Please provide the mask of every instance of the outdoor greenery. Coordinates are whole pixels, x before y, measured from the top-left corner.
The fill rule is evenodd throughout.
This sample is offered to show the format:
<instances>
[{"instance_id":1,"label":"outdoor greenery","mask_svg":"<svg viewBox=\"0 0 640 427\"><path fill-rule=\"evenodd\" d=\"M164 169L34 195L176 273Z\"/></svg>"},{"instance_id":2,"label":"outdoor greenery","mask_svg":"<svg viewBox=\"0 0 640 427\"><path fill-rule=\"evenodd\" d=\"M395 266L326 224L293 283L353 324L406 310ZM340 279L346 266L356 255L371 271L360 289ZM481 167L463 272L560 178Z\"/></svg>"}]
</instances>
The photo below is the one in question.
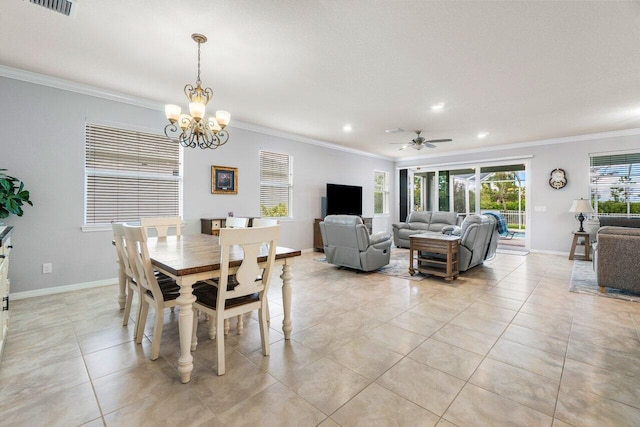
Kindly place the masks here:
<instances>
[{"instance_id":1,"label":"outdoor greenery","mask_svg":"<svg viewBox=\"0 0 640 427\"><path fill-rule=\"evenodd\" d=\"M280 204L273 206L268 207L264 205L261 205L261 217L288 217L288 211L287 207L285 203L280 203Z\"/></svg>"},{"instance_id":2,"label":"outdoor greenery","mask_svg":"<svg viewBox=\"0 0 640 427\"><path fill-rule=\"evenodd\" d=\"M24 183L18 179L5 174L6 169L0 169L0 219L6 218L11 214L19 216L23 215L22 205L25 203L34 206L30 199L29 191L24 189Z\"/></svg>"},{"instance_id":3,"label":"outdoor greenery","mask_svg":"<svg viewBox=\"0 0 640 427\"><path fill-rule=\"evenodd\" d=\"M525 210L525 187L521 188L520 193L522 197L522 202L520 208L518 204L519 188L517 184L517 178L513 172L495 172L484 180L482 184L480 197L481 203L481 209L510 210Z\"/></svg>"},{"instance_id":4,"label":"outdoor greenery","mask_svg":"<svg viewBox=\"0 0 640 427\"><path fill-rule=\"evenodd\" d=\"M598 213L616 213L627 214L627 203L623 201L611 200L606 201L598 201ZM629 213L636 214L640 214L640 202L628 202L629 208Z\"/></svg>"}]
</instances>

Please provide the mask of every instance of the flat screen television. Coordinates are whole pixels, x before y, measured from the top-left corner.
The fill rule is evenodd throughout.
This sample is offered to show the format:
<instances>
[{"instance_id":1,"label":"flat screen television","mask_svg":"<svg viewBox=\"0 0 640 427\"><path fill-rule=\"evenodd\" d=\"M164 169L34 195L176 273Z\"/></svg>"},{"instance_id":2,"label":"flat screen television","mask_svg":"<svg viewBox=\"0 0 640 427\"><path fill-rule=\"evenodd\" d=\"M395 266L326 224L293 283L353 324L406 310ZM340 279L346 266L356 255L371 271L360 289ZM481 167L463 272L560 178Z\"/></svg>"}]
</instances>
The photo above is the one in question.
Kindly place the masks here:
<instances>
[{"instance_id":1,"label":"flat screen television","mask_svg":"<svg viewBox=\"0 0 640 427\"><path fill-rule=\"evenodd\" d=\"M362 187L358 186L331 184L328 183L326 188L327 202L327 215L337 215L341 214L362 216Z\"/></svg>"}]
</instances>

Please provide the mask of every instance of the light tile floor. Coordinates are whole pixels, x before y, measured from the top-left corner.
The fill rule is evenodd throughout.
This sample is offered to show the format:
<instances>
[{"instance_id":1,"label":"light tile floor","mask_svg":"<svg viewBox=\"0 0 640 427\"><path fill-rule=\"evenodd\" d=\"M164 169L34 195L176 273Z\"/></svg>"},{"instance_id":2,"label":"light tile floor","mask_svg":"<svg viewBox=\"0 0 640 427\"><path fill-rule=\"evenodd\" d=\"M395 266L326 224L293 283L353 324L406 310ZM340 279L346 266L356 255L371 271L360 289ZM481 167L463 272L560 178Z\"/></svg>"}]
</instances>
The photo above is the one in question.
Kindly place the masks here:
<instances>
[{"instance_id":1,"label":"light tile floor","mask_svg":"<svg viewBox=\"0 0 640 427\"><path fill-rule=\"evenodd\" d=\"M176 313L166 310L160 359L149 361L150 341L137 345L132 342L133 321L123 328L116 285L18 301L12 304L11 327L0 370L0 426L142 426L216 426L231 425L289 426L386 425L409 426L640 426L640 304L567 292L572 265L565 257L536 254L526 256L504 255L465 273L451 284L435 278L416 281L374 273L359 273L315 261L321 254L304 254L294 265L293 340L285 341L282 334L281 280L276 276L269 296L272 319L270 357L262 357L256 317L246 319L244 335L236 335L234 325L226 339L227 374L216 376L215 342L208 340L206 324L200 327L192 382L181 385L176 368L179 351ZM153 312L145 334L150 337Z\"/></svg>"}]
</instances>

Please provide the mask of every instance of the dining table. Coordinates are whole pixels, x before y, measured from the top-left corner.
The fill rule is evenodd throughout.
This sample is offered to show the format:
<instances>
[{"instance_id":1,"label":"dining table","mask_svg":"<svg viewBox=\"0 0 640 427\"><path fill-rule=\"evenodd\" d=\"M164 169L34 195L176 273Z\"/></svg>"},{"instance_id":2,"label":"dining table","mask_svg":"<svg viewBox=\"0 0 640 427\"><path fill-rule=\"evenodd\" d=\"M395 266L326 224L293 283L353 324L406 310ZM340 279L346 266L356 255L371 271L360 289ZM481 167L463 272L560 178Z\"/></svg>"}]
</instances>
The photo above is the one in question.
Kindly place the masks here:
<instances>
[{"instance_id":1,"label":"dining table","mask_svg":"<svg viewBox=\"0 0 640 427\"><path fill-rule=\"evenodd\" d=\"M159 237L151 237L146 241L152 264L155 269L173 278L180 287L180 295L176 300L179 307L178 321L179 325L180 355L178 362L178 371L182 383L189 383L193 367L193 357L191 353L192 346L193 316L192 305L196 299L192 292L192 286L198 282L220 277L221 246L219 245L218 236L205 234ZM300 250L277 246L275 264L282 265L282 297L284 316L282 328L286 340L290 339L292 328L291 314L292 280L292 267L294 259L302 254ZM243 252L241 246L232 246L230 253L229 274L235 273L243 260ZM268 248L265 243L258 256L258 263L266 263Z\"/></svg>"}]
</instances>

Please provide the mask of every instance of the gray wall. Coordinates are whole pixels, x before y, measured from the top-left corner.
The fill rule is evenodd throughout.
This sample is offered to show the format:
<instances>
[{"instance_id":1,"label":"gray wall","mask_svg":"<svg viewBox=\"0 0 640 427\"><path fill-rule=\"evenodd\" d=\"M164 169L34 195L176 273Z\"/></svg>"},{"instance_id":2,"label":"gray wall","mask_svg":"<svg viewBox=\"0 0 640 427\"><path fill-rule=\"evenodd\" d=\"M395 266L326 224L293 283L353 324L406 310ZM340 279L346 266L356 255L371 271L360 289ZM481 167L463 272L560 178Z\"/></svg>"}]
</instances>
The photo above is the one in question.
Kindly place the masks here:
<instances>
[{"instance_id":1,"label":"gray wall","mask_svg":"<svg viewBox=\"0 0 640 427\"><path fill-rule=\"evenodd\" d=\"M105 280L116 277L115 252L111 245L111 231L82 232L84 197L84 126L86 120L111 123L117 126L161 132L165 124L164 114L160 111L7 78L0 77L0 127L3 133L0 143L0 168L8 168L10 174L23 180L35 206L27 206L23 217L9 217L4 224L15 226L10 276L12 293ZM320 216L320 198L324 195L326 182L363 186L363 207L365 216L371 216L373 209L373 170L388 171L393 180L393 161L355 154L243 129L231 128L231 142L217 150L186 149L184 156L184 220L187 224L186 233L199 233L201 217L225 217L228 211L234 211L237 216L259 216L259 150L263 149L292 155L294 170L294 220L283 222L281 245L301 249L312 248L313 219ZM212 164L239 168L239 195L211 195L211 168ZM389 230L396 213L392 210L391 215L375 218L374 231ZM53 262L53 274L41 274L42 263Z\"/></svg>"},{"instance_id":2,"label":"gray wall","mask_svg":"<svg viewBox=\"0 0 640 427\"><path fill-rule=\"evenodd\" d=\"M640 131L635 135L608 137L604 136L594 139L585 140L579 137L562 139L562 143L541 145L531 144L531 146L478 153L469 153L412 160L397 163L398 167L442 164L472 161L489 161L502 158L524 156L533 156L530 160L531 167L528 173L528 185L527 204L530 215L531 250L556 253L569 253L572 239L571 232L579 228L573 214L568 212L574 198L589 198L589 154L614 151L635 150L640 151ZM548 184L550 173L554 168L561 168L566 171L568 183L564 188L559 190L552 189ZM536 212L534 206L546 206L546 212Z\"/></svg>"}]
</instances>

